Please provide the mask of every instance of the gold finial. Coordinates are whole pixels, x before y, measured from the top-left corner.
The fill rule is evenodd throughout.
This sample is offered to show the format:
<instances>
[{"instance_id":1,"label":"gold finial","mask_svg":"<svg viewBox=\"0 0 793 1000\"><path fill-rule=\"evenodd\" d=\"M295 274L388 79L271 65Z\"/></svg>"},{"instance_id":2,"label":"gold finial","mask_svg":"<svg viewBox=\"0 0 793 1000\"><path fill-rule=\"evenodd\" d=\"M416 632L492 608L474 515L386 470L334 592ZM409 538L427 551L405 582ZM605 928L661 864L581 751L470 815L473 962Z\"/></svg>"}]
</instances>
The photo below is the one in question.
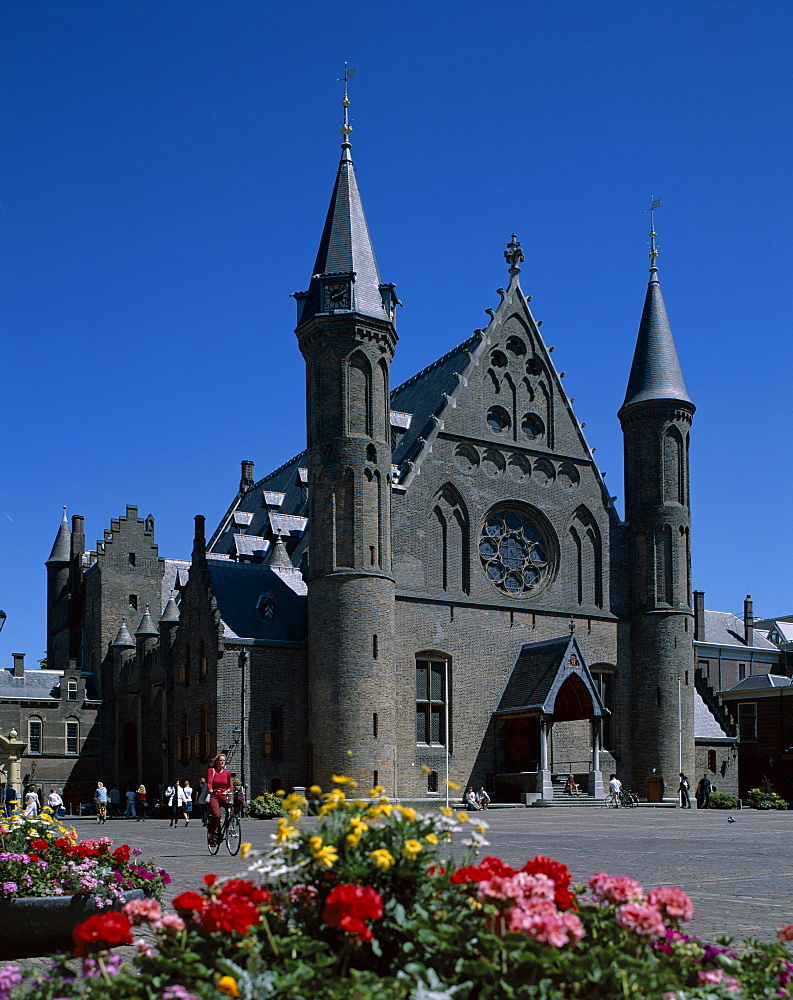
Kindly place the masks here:
<instances>
[{"instance_id":1,"label":"gold finial","mask_svg":"<svg viewBox=\"0 0 793 1000\"><path fill-rule=\"evenodd\" d=\"M343 137L342 147L344 159L349 159L349 150L351 146L349 139L349 135L353 130L349 123L349 115L348 111L350 103L348 95L347 84L349 80L356 77L356 67L350 67L345 61L344 78L338 78L337 82L344 82L344 92L342 102L344 113L343 123L340 132Z\"/></svg>"},{"instance_id":2,"label":"gold finial","mask_svg":"<svg viewBox=\"0 0 793 1000\"><path fill-rule=\"evenodd\" d=\"M654 210L661 207L661 199L651 199L651 207L649 211L651 215L651 221L649 258L651 262L651 269L655 268L655 261L658 256L658 248L656 242L656 238L657 234L655 230L654 221Z\"/></svg>"}]
</instances>

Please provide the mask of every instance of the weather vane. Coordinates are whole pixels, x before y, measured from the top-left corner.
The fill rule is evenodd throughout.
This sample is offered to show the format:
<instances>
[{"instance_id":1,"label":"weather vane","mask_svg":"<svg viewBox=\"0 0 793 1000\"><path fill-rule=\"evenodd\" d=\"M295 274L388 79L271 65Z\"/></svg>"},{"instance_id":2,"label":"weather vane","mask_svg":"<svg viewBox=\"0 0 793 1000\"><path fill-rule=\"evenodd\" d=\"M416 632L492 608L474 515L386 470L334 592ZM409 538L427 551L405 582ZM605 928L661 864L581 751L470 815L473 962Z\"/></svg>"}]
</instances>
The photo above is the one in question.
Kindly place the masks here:
<instances>
[{"instance_id":1,"label":"weather vane","mask_svg":"<svg viewBox=\"0 0 793 1000\"><path fill-rule=\"evenodd\" d=\"M344 94L342 103L344 111L344 120L340 131L344 138L343 145L349 146L349 135L353 130L349 123L349 117L348 110L350 102L349 102L347 86L348 81L356 77L356 67L349 67L345 61L344 78L337 78L337 82L344 82Z\"/></svg>"},{"instance_id":2,"label":"weather vane","mask_svg":"<svg viewBox=\"0 0 793 1000\"><path fill-rule=\"evenodd\" d=\"M651 215L650 245L649 256L651 262L651 266L655 267L655 261L658 256L658 250L656 242L656 238L657 234L655 230L654 221L654 210L661 207L661 199L651 199L651 207L649 211Z\"/></svg>"}]
</instances>

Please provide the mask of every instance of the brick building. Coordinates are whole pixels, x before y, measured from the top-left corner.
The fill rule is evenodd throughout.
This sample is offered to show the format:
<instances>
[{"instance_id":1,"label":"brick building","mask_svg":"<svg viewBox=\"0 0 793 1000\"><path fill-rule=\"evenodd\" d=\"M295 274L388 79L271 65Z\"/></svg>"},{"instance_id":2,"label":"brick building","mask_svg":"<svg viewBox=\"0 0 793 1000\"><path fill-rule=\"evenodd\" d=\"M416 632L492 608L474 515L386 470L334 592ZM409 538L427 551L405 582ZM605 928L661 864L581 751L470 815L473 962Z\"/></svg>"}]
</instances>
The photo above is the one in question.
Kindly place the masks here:
<instances>
[{"instance_id":1,"label":"brick building","mask_svg":"<svg viewBox=\"0 0 793 1000\"><path fill-rule=\"evenodd\" d=\"M136 507L114 522L95 552L85 552L80 517L64 529L62 560L49 564L52 659L74 656L101 676L108 756L117 782L196 775L216 748L224 748L252 790L327 782L339 771L405 798L440 795L445 768L458 783L486 783L499 798L528 801L550 795L552 775L572 771L593 795L611 770L644 795L648 776L660 773L672 795L680 769L696 772L695 705L705 738L731 746L730 736L697 685L690 565L689 435L694 408L686 389L662 296L652 232L650 276L620 418L625 450L625 522L618 514L520 284L521 246L514 234L505 252L507 276L487 325L399 387L390 389L390 364L397 346L395 285L381 282L345 131L337 176L308 289L297 294L297 342L306 364L307 450L259 480L247 460L230 506L208 538L198 516L191 563L158 557L152 518L138 519Z\"/></svg>"}]
</instances>

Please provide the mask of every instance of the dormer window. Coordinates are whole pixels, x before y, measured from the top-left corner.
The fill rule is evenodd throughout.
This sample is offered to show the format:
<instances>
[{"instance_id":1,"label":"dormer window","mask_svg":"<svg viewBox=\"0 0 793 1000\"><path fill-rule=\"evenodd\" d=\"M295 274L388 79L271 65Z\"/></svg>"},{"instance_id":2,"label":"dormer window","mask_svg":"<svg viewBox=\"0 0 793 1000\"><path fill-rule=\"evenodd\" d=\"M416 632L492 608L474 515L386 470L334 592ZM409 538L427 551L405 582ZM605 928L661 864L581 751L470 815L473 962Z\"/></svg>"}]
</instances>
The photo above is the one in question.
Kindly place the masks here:
<instances>
[{"instance_id":1,"label":"dormer window","mask_svg":"<svg viewBox=\"0 0 793 1000\"><path fill-rule=\"evenodd\" d=\"M78 701L78 683L76 679L72 678L67 681L67 701Z\"/></svg>"},{"instance_id":2,"label":"dormer window","mask_svg":"<svg viewBox=\"0 0 793 1000\"><path fill-rule=\"evenodd\" d=\"M277 605L275 599L270 591L261 595L257 603L257 609L263 619L274 619Z\"/></svg>"}]
</instances>

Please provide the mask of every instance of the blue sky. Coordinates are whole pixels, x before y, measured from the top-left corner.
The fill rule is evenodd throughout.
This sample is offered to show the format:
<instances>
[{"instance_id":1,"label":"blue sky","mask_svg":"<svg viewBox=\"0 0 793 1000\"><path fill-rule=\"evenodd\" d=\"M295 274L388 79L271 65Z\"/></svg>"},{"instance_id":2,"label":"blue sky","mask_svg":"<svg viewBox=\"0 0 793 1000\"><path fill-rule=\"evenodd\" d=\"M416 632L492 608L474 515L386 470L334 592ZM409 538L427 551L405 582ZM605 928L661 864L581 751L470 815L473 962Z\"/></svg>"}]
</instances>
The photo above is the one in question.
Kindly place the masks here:
<instances>
[{"instance_id":1,"label":"blue sky","mask_svg":"<svg viewBox=\"0 0 793 1000\"><path fill-rule=\"evenodd\" d=\"M791 342L788 250L791 230L790 3L630 2L281 3L168 0L9 0L0 12L3 160L0 170L0 309L2 317L2 478L0 482L0 605L10 617L0 638L0 664L9 666L11 650L37 660L45 647L45 565L63 509L85 515L89 546L129 502L154 515L161 555L188 558L196 512L214 526L237 490L240 459L254 459L257 479L304 447L303 374L289 293L307 287L338 160L341 73L345 59L358 70L351 85L353 154L383 280L395 282L403 302L392 384L397 385L481 327L507 277L501 251L515 230L527 255L521 278L587 434L614 495L623 496L621 436L616 412L622 402L647 280L647 209L651 196L664 199L657 217L661 281L690 395L698 407L692 434L693 580L711 608L739 611L748 592L760 616L793 613L789 565L793 532L790 514Z\"/></svg>"}]
</instances>

